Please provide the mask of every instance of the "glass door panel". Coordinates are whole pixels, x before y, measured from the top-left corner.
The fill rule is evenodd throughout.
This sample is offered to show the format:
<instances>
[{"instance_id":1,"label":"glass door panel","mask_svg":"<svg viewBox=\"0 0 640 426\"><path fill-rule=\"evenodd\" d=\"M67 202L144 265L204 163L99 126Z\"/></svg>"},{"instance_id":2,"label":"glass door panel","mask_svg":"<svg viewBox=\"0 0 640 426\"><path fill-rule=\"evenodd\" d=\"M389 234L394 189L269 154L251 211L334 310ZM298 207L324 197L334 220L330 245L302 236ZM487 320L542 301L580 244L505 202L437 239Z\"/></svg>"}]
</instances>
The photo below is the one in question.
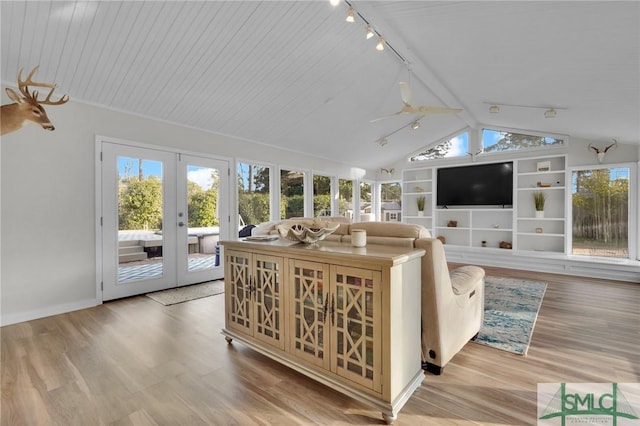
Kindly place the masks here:
<instances>
[{"instance_id":1,"label":"glass door panel","mask_svg":"<svg viewBox=\"0 0 640 426\"><path fill-rule=\"evenodd\" d=\"M128 146L105 142L102 146L102 243L102 263L103 301L169 288L176 285L175 270L175 194L175 154L156 150Z\"/></svg>"},{"instance_id":2,"label":"glass door panel","mask_svg":"<svg viewBox=\"0 0 640 426\"><path fill-rule=\"evenodd\" d=\"M228 163L223 161L193 156L181 155L178 162L179 166L178 198L180 201L178 211L178 239L180 246L178 250L180 254L178 258L179 285L189 284L223 278L223 274L219 241L228 237L228 221L220 218L228 219L228 203L225 190L221 192L221 188L227 188L228 176Z\"/></svg>"}]
</instances>

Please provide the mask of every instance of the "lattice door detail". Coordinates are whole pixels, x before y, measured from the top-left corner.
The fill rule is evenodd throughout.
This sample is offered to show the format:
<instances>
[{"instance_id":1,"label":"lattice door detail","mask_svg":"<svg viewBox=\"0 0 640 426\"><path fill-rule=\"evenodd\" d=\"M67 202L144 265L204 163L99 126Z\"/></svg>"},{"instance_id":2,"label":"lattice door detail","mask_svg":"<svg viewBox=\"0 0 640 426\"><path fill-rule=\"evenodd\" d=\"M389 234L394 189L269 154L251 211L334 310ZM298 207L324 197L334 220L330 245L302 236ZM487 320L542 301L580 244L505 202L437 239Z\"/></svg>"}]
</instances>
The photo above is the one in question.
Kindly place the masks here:
<instances>
[{"instance_id":1,"label":"lattice door detail","mask_svg":"<svg viewBox=\"0 0 640 426\"><path fill-rule=\"evenodd\" d=\"M283 329L281 322L282 260L281 258L277 258L264 256L257 256L254 263L255 299L255 337L259 339L279 347L283 347L283 342L281 335Z\"/></svg>"},{"instance_id":2,"label":"lattice door detail","mask_svg":"<svg viewBox=\"0 0 640 426\"><path fill-rule=\"evenodd\" d=\"M375 271L335 266L331 271L334 284L335 310L335 325L332 334L332 353L335 357L332 363L337 374L374 389L380 391L381 347L381 321L379 309L381 293L381 274Z\"/></svg>"},{"instance_id":3,"label":"lattice door detail","mask_svg":"<svg viewBox=\"0 0 640 426\"><path fill-rule=\"evenodd\" d=\"M252 254L232 251L228 251L226 258L225 285L225 290L230 293L227 298L227 305L226 309L228 326L242 331L249 334L252 328L251 319L251 258Z\"/></svg>"},{"instance_id":4,"label":"lattice door detail","mask_svg":"<svg viewBox=\"0 0 640 426\"><path fill-rule=\"evenodd\" d=\"M329 270L328 265L319 263L300 261L291 261L289 276L289 282L293 284L291 290L291 314L292 322L291 327L293 334L291 341L291 351L300 357L312 363L328 369L330 358L327 352L328 338L325 333L329 326L327 315L329 288Z\"/></svg>"}]
</instances>

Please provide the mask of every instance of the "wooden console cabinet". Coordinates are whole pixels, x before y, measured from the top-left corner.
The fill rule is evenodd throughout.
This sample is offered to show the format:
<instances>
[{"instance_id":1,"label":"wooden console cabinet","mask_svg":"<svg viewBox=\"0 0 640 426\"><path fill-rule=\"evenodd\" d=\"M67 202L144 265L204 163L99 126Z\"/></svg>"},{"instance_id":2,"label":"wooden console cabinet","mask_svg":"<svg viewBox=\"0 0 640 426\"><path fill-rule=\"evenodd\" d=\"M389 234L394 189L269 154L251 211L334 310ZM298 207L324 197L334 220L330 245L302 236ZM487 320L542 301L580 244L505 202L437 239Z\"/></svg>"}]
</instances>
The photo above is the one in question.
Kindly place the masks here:
<instances>
[{"instance_id":1,"label":"wooden console cabinet","mask_svg":"<svg viewBox=\"0 0 640 426\"><path fill-rule=\"evenodd\" d=\"M225 275L225 328L221 331L229 343L235 339L272 358L330 387L379 410L387 423L393 423L398 412L422 381L420 334L421 297L420 270L424 250L370 245L363 248L354 248L346 244L323 242L316 245L305 245L279 240L270 242L224 241Z\"/></svg>"}]
</instances>

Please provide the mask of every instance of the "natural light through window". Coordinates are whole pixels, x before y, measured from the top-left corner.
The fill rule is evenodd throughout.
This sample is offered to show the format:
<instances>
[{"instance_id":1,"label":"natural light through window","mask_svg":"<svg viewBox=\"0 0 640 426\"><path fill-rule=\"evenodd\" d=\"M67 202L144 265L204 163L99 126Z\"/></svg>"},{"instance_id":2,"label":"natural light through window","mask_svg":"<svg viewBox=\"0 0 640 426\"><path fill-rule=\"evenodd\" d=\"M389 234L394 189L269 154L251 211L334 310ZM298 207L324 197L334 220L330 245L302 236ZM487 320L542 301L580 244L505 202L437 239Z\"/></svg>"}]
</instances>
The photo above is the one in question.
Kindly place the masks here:
<instances>
[{"instance_id":1,"label":"natural light through window","mask_svg":"<svg viewBox=\"0 0 640 426\"><path fill-rule=\"evenodd\" d=\"M469 136L468 132L466 132L441 142L436 145L408 158L410 162L430 160L445 158L461 157L466 155L469 151Z\"/></svg>"},{"instance_id":2,"label":"natural light through window","mask_svg":"<svg viewBox=\"0 0 640 426\"><path fill-rule=\"evenodd\" d=\"M629 258L629 226L628 222L629 214L629 183L630 169L626 167L606 168L577 170L572 172L572 254L605 257Z\"/></svg>"},{"instance_id":3,"label":"natural light through window","mask_svg":"<svg viewBox=\"0 0 640 426\"><path fill-rule=\"evenodd\" d=\"M522 150L523 149L538 148L564 144L564 139L550 136L529 134L511 132L488 129L482 129L482 144L483 152L487 153Z\"/></svg>"}]
</instances>

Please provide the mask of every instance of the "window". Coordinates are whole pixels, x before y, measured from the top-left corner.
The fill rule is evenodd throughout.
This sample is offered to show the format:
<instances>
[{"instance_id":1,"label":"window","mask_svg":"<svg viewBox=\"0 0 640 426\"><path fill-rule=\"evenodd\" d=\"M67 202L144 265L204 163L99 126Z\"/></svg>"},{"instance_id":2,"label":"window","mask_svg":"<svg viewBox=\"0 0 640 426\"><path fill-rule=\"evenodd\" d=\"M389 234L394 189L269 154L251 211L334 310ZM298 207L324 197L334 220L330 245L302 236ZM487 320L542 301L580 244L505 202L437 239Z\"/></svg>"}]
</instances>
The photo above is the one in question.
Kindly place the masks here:
<instances>
[{"instance_id":1,"label":"window","mask_svg":"<svg viewBox=\"0 0 640 426\"><path fill-rule=\"evenodd\" d=\"M270 167L246 163L238 163L237 168L238 190L238 212L244 224L258 224L270 220Z\"/></svg>"},{"instance_id":2,"label":"window","mask_svg":"<svg viewBox=\"0 0 640 426\"><path fill-rule=\"evenodd\" d=\"M460 157L466 156L469 151L469 133L465 132L454 137L441 142L436 145L424 150L419 153L414 155L409 158L410 162L430 160L445 158Z\"/></svg>"},{"instance_id":3,"label":"window","mask_svg":"<svg viewBox=\"0 0 640 426\"><path fill-rule=\"evenodd\" d=\"M304 182L305 172L281 169L280 174L281 197L280 206L280 219L286 219L296 217L304 217Z\"/></svg>"},{"instance_id":4,"label":"window","mask_svg":"<svg viewBox=\"0 0 640 426\"><path fill-rule=\"evenodd\" d=\"M381 221L394 221L401 222L401 198L402 192L400 183L396 182L389 183L382 183L381 186L380 215Z\"/></svg>"},{"instance_id":5,"label":"window","mask_svg":"<svg viewBox=\"0 0 640 426\"><path fill-rule=\"evenodd\" d=\"M616 168L604 168L577 170L572 172L572 253L581 255L623 258L629 258L629 193L630 167L618 167Z\"/></svg>"},{"instance_id":6,"label":"window","mask_svg":"<svg viewBox=\"0 0 640 426\"><path fill-rule=\"evenodd\" d=\"M315 175L313 177L313 201L314 215L315 217L322 216L332 216L331 199L331 179L329 176Z\"/></svg>"},{"instance_id":7,"label":"window","mask_svg":"<svg viewBox=\"0 0 640 426\"><path fill-rule=\"evenodd\" d=\"M353 180L347 179L339 179L339 215L346 217L352 220L354 216L353 207Z\"/></svg>"},{"instance_id":8,"label":"window","mask_svg":"<svg viewBox=\"0 0 640 426\"><path fill-rule=\"evenodd\" d=\"M372 202L372 187L371 183L367 182L360 182L360 212L359 221L371 221L375 220L375 216L372 210L373 205Z\"/></svg>"},{"instance_id":9,"label":"window","mask_svg":"<svg viewBox=\"0 0 640 426\"><path fill-rule=\"evenodd\" d=\"M482 134L482 148L484 153L490 153L521 150L523 149L538 148L562 145L564 144L564 139L547 135L537 134L528 134L518 133L488 129L483 129Z\"/></svg>"}]
</instances>

